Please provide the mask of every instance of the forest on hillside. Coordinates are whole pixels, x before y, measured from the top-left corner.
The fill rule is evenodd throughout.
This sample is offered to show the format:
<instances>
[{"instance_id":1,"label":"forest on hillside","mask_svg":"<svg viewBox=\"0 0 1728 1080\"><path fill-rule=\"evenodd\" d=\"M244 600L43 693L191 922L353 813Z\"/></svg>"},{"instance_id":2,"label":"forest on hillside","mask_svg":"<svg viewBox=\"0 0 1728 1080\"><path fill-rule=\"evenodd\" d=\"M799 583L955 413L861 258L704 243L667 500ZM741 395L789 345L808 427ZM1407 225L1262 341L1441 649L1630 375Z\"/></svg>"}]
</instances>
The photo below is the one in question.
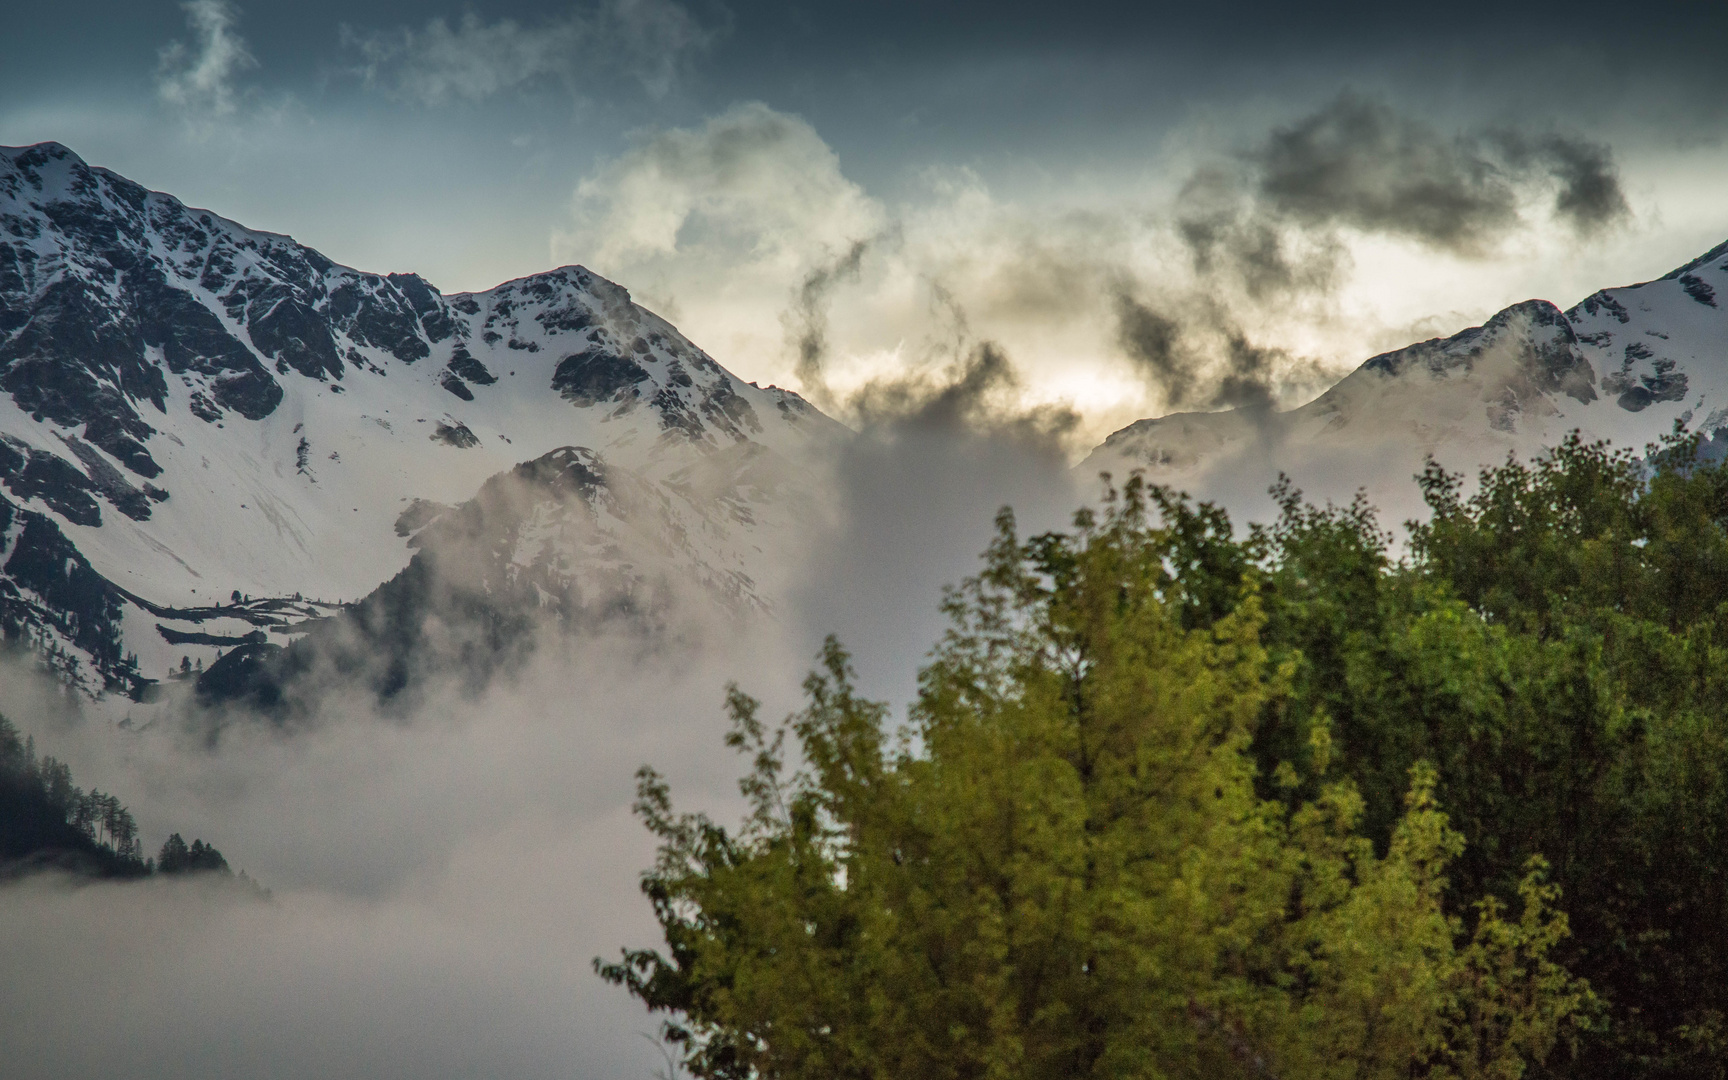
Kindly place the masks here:
<instances>
[{"instance_id":1,"label":"forest on hillside","mask_svg":"<svg viewBox=\"0 0 1728 1080\"><path fill-rule=\"evenodd\" d=\"M196 838L189 846L178 833L171 835L155 857L147 858L135 818L117 797L95 789L85 792L73 783L69 766L50 756L37 756L33 737L23 736L11 721L0 714L0 879L53 868L81 877L135 879L158 873L231 872L226 860L217 849Z\"/></svg>"},{"instance_id":2,"label":"forest on hillside","mask_svg":"<svg viewBox=\"0 0 1728 1080\"><path fill-rule=\"evenodd\" d=\"M1131 478L1067 532L1021 538L1006 510L980 573L946 595L951 628L935 648L906 723L856 693L846 652L832 639L806 685L808 706L776 727L736 688L728 700L750 816L736 829L673 808L670 790L650 767L639 773L638 814L661 841L660 859L641 879L666 941L595 966L666 1018L664 1032L691 1074L706 1077L1564 1077L1723 1078L1728 1062L1728 467L1702 458L1699 438L1679 433L1641 455L1572 437L1537 460L1484 469L1475 488L1431 463L1417 480L1432 512L1398 545L1366 501L1317 508L1284 483L1278 521L1238 531L1221 510Z\"/></svg>"}]
</instances>

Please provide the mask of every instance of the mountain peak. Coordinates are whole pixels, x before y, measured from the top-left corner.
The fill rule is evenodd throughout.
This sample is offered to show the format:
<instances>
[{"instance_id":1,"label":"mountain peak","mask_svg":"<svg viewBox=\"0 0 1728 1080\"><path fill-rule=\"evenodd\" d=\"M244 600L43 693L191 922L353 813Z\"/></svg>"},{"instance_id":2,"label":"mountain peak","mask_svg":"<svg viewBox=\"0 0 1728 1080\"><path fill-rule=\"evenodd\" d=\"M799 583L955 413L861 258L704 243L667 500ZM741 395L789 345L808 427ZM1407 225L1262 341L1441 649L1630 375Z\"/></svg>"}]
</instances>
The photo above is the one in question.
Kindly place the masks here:
<instances>
[{"instance_id":1,"label":"mountain peak","mask_svg":"<svg viewBox=\"0 0 1728 1080\"><path fill-rule=\"evenodd\" d=\"M1397 379L1418 368L1437 378L1460 369L1470 371L1503 356L1512 362L1516 372L1505 378L1499 396L1487 408L1490 427L1509 431L1517 415L1537 396L1559 393L1585 404L1596 399L1594 370L1582 352L1570 322L1557 306L1546 300L1527 300L1502 310L1481 326L1469 328L1446 339L1435 339L1371 358L1359 370Z\"/></svg>"},{"instance_id":2,"label":"mountain peak","mask_svg":"<svg viewBox=\"0 0 1728 1080\"><path fill-rule=\"evenodd\" d=\"M1241 410L1209 414L1180 414L1136 422L1111 435L1081 466L1086 470L1139 468L1165 482L1238 488L1252 474L1261 485L1281 470L1319 496L1347 498L1362 484L1384 505L1393 505L1427 454L1466 472L1514 455L1529 456L1575 430L1625 446L1641 446L1667 434L1677 421L1710 433L1728 428L1728 308L1720 298L1728 285L1728 245L1724 243L1655 282L1597 291L1566 311L1538 298L1511 305L1475 327L1373 357L1310 403L1284 413L1253 416ZM1420 513L1420 505L1396 504L1399 510Z\"/></svg>"},{"instance_id":3,"label":"mountain peak","mask_svg":"<svg viewBox=\"0 0 1728 1080\"><path fill-rule=\"evenodd\" d=\"M1724 260L1728 260L1728 239L1694 259L1662 276L1659 280L1675 280L1680 279L1703 267L1713 263L1722 263L1728 265Z\"/></svg>"},{"instance_id":4,"label":"mountain peak","mask_svg":"<svg viewBox=\"0 0 1728 1080\"><path fill-rule=\"evenodd\" d=\"M337 600L363 595L402 568L411 551L393 525L411 499L452 504L471 498L488 478L564 446L584 446L648 484L744 442L807 457L802 448L841 430L791 395L742 382L617 285L581 266L563 266L479 292L444 295L416 273L370 273L340 265L288 237L261 233L89 165L57 143L0 151L0 500L0 520L36 522L22 533L0 526L0 634L45 633L108 678L129 684L181 656L186 643L244 639L275 618L217 604L231 592ZM52 584L53 574L24 587L7 566L69 566L74 551L93 585ZM142 603L164 629L140 635L129 612ZM94 608L76 596L106 597Z\"/></svg>"},{"instance_id":5,"label":"mountain peak","mask_svg":"<svg viewBox=\"0 0 1728 1080\"><path fill-rule=\"evenodd\" d=\"M19 168L33 168L50 161L64 161L69 160L80 165L86 164L78 154L63 144L56 141L46 141L38 143L20 146L0 146L0 158Z\"/></svg>"}]
</instances>

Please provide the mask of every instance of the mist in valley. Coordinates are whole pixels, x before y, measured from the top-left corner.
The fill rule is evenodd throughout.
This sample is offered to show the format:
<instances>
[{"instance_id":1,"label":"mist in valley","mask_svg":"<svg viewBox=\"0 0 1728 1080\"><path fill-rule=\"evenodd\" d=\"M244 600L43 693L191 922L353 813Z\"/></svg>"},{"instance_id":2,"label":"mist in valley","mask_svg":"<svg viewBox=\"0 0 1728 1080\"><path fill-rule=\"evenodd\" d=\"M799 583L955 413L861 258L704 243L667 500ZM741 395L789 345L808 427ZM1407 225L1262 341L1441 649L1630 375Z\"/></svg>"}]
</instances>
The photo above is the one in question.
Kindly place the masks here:
<instances>
[{"instance_id":1,"label":"mist in valley","mask_svg":"<svg viewBox=\"0 0 1728 1080\"><path fill-rule=\"evenodd\" d=\"M189 694L115 724L107 702L88 706L13 661L0 679L0 709L83 782L117 793L136 816L149 853L172 831L206 840L270 894L209 874L109 884L43 874L0 886L0 947L9 975L0 994L0 1030L10 1075L22 1077L459 1077L643 1077L666 1072L655 1019L592 972L591 960L659 942L658 929L635 881L654 859L653 840L631 814L635 769L648 762L668 777L679 806L735 820L744 763L724 747L723 689L734 680L774 717L799 707L799 684L828 633L851 647L863 690L903 708L915 691L915 670L941 632L940 589L975 571L998 507L1013 505L1025 532L1063 527L1084 493L1053 445L994 428L905 414L870 428L822 466L831 498L798 540L778 612L744 621L692 614L675 634L541 625L524 661L475 692L456 677L416 685L408 710L357 678L296 688L316 708L290 721L194 708Z\"/></svg>"}]
</instances>

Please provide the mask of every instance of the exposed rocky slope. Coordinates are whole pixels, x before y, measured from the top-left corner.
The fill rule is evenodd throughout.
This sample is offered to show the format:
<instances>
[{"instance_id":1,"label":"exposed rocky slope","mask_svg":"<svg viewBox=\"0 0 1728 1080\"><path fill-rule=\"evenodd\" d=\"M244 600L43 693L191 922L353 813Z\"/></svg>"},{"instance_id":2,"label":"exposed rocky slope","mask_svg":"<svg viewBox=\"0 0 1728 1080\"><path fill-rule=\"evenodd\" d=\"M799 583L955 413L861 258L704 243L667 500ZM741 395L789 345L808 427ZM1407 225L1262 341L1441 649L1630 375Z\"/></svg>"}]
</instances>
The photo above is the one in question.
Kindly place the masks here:
<instances>
[{"instance_id":1,"label":"exposed rocky slope","mask_svg":"<svg viewBox=\"0 0 1728 1080\"><path fill-rule=\"evenodd\" d=\"M304 622L366 595L408 565L414 528L395 528L409 508L468 501L489 478L568 446L605 486L627 475L631 494L596 495L588 504L641 507L653 520L609 520L588 533L587 546L541 560L574 582L588 574L687 578L721 606L762 606L775 561L763 551L778 511L759 502L767 472L795 480L810 451L844 430L791 393L741 382L614 284L573 265L477 293L445 296L413 274L376 275L341 266L287 237L254 231L88 164L53 143L0 151L0 629L90 691L142 695L184 657L203 665L238 644L288 640ZM694 477L711 486L693 498Z\"/></svg>"}]
</instances>

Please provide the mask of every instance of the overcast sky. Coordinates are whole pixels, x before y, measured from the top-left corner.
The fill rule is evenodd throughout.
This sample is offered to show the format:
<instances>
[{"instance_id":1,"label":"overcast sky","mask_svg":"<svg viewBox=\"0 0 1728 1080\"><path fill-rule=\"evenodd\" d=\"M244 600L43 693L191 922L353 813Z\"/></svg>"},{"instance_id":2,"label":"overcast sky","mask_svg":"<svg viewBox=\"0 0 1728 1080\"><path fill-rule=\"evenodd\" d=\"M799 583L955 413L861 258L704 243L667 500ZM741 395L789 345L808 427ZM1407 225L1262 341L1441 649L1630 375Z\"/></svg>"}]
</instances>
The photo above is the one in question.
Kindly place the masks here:
<instances>
[{"instance_id":1,"label":"overcast sky","mask_svg":"<svg viewBox=\"0 0 1728 1080\"><path fill-rule=\"evenodd\" d=\"M0 144L61 140L89 160L257 228L288 233L344 263L376 271L417 271L446 291L476 290L569 261L618 279L743 377L792 385L850 416L870 379L955 368L983 341L1003 346L1023 398L1075 407L1082 441L1148 412L1226 405L1231 340L1253 346L1258 390L1293 405L1375 351L1461 328L1530 295L1569 305L1596 288L1654 277L1728 235L1728 199L1722 199L1728 7L1667 3L1655 17L1621 4L837 4L649 0L441 3L71 0L10 7L0 45ZM1138 310L1176 323L1186 375L1171 380L1169 356L1149 355Z\"/></svg>"}]
</instances>

